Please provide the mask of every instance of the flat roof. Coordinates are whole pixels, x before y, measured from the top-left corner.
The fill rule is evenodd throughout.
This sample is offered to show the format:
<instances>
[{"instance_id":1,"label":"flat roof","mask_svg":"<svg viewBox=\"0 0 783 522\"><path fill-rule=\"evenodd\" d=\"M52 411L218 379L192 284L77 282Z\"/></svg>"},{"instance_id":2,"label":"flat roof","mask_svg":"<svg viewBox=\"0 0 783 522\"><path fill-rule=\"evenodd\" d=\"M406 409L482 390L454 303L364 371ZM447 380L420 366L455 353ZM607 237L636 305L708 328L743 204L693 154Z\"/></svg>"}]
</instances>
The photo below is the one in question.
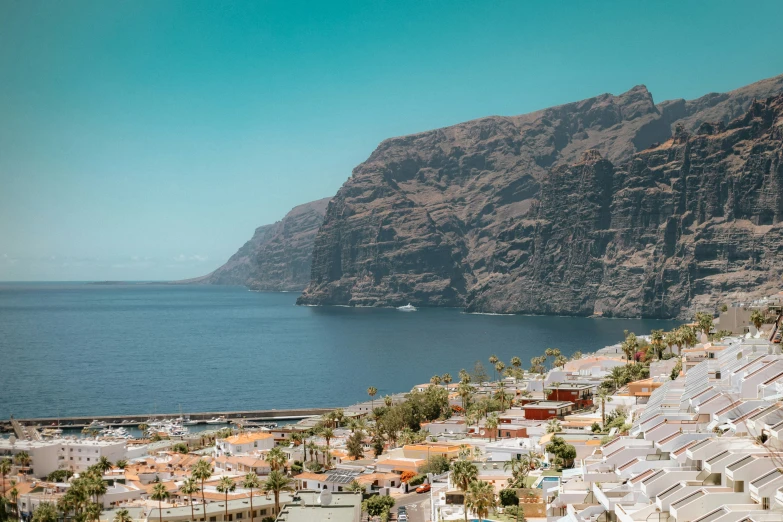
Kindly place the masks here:
<instances>
[{"instance_id":1,"label":"flat roof","mask_svg":"<svg viewBox=\"0 0 783 522\"><path fill-rule=\"evenodd\" d=\"M538 402L526 404L521 407L524 409L533 409L531 408L544 409L561 408L569 406L573 406L574 403L567 401L540 401Z\"/></svg>"}]
</instances>

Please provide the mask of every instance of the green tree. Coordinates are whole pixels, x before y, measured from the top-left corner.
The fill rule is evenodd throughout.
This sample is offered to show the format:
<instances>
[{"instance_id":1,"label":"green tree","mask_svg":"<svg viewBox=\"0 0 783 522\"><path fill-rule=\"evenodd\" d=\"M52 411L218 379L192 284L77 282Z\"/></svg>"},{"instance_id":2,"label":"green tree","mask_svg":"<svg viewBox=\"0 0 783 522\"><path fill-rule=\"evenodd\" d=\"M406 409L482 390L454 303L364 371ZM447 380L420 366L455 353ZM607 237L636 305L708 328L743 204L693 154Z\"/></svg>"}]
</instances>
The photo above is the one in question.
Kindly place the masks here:
<instances>
[{"instance_id":1,"label":"green tree","mask_svg":"<svg viewBox=\"0 0 783 522\"><path fill-rule=\"evenodd\" d=\"M451 377L450 373L445 373L441 378L442 381L447 388L452 381L452 375Z\"/></svg>"},{"instance_id":2,"label":"green tree","mask_svg":"<svg viewBox=\"0 0 783 522\"><path fill-rule=\"evenodd\" d=\"M191 477L184 480L179 489L182 494L189 497L189 502L191 509L191 520L194 521L196 520L194 514L193 496L197 494L200 490L199 486L198 481ZM251 497L251 503L252 501L252 495Z\"/></svg>"},{"instance_id":3,"label":"green tree","mask_svg":"<svg viewBox=\"0 0 783 522\"><path fill-rule=\"evenodd\" d=\"M271 471L264 483L264 488L267 492L271 491L273 493L275 501L275 514L278 514L280 509L280 493L284 491L292 492L295 491L292 480L288 477L279 471L275 470L276 471Z\"/></svg>"},{"instance_id":4,"label":"green tree","mask_svg":"<svg viewBox=\"0 0 783 522\"><path fill-rule=\"evenodd\" d=\"M115 466L119 469L124 470L128 465L128 461L124 459L119 459L115 464Z\"/></svg>"},{"instance_id":5,"label":"green tree","mask_svg":"<svg viewBox=\"0 0 783 522\"><path fill-rule=\"evenodd\" d=\"M225 497L225 516L224 520L228 520L228 497L229 493L233 493L236 489L236 484L231 477L225 476L221 476L216 487L216 490L221 493L224 493Z\"/></svg>"},{"instance_id":6,"label":"green tree","mask_svg":"<svg viewBox=\"0 0 783 522\"><path fill-rule=\"evenodd\" d=\"M159 522L162 522L162 501L168 499L170 495L166 488L164 484L160 483L156 483L153 487L152 492L150 496L152 500L157 501L159 505Z\"/></svg>"},{"instance_id":7,"label":"green tree","mask_svg":"<svg viewBox=\"0 0 783 522\"><path fill-rule=\"evenodd\" d=\"M388 517L388 514L396 502L392 497L375 495L362 502L362 510L372 517Z\"/></svg>"},{"instance_id":8,"label":"green tree","mask_svg":"<svg viewBox=\"0 0 783 522\"><path fill-rule=\"evenodd\" d=\"M519 506L519 498L515 489L504 489L500 491L499 496L501 505L505 507L510 506Z\"/></svg>"},{"instance_id":9,"label":"green tree","mask_svg":"<svg viewBox=\"0 0 783 522\"><path fill-rule=\"evenodd\" d=\"M348 439L346 443L346 447L348 455L355 460L359 460L364 458L363 444L364 434L362 431L357 431L352 434Z\"/></svg>"},{"instance_id":10,"label":"green tree","mask_svg":"<svg viewBox=\"0 0 783 522\"><path fill-rule=\"evenodd\" d=\"M681 358L677 360L677 361L671 372L670 376L671 380L676 380L682 370L682 360Z\"/></svg>"},{"instance_id":11,"label":"green tree","mask_svg":"<svg viewBox=\"0 0 783 522\"><path fill-rule=\"evenodd\" d=\"M200 488L202 495L202 504L204 510L206 510L206 503L204 493L204 484L212 475L212 466L208 461L200 459L191 469L191 477L200 482ZM206 511L204 511L205 517L206 515Z\"/></svg>"},{"instance_id":12,"label":"green tree","mask_svg":"<svg viewBox=\"0 0 783 522\"><path fill-rule=\"evenodd\" d=\"M489 380L489 378L485 368L481 361L476 361L474 365L473 371L471 376L471 380L479 385Z\"/></svg>"},{"instance_id":13,"label":"green tree","mask_svg":"<svg viewBox=\"0 0 783 522\"><path fill-rule=\"evenodd\" d=\"M430 383L436 386L440 384L441 382L441 377L438 375L433 375L430 380Z\"/></svg>"},{"instance_id":14,"label":"green tree","mask_svg":"<svg viewBox=\"0 0 783 522\"><path fill-rule=\"evenodd\" d=\"M470 483L465 496L465 508L473 511L477 516L479 520L484 520L488 515L490 510L495 509L497 505L493 486L487 482L481 480L477 480Z\"/></svg>"},{"instance_id":15,"label":"green tree","mask_svg":"<svg viewBox=\"0 0 783 522\"><path fill-rule=\"evenodd\" d=\"M760 310L757 309L752 311L750 318L751 323L754 325L757 330L759 330L761 326L764 322L765 318L763 314Z\"/></svg>"},{"instance_id":16,"label":"green tree","mask_svg":"<svg viewBox=\"0 0 783 522\"><path fill-rule=\"evenodd\" d=\"M473 393L473 387L467 382L463 381L459 383L457 388L457 392L461 399L463 409L466 413L469 404L470 398Z\"/></svg>"},{"instance_id":17,"label":"green tree","mask_svg":"<svg viewBox=\"0 0 783 522\"><path fill-rule=\"evenodd\" d=\"M99 521L102 510L102 507L99 503L89 502L84 510L83 515L86 520L91 520L97 522Z\"/></svg>"},{"instance_id":18,"label":"green tree","mask_svg":"<svg viewBox=\"0 0 783 522\"><path fill-rule=\"evenodd\" d=\"M242 484L242 488L250 490L250 500L251 522L255 521L254 520L253 501L253 490L261 487L261 482L259 478L255 473L251 472L246 474L244 478Z\"/></svg>"},{"instance_id":19,"label":"green tree","mask_svg":"<svg viewBox=\"0 0 783 522\"><path fill-rule=\"evenodd\" d=\"M574 446L566 443L564 439L554 436L545 448L547 452L556 455L561 461L563 463L563 467L571 467L576 456L576 451Z\"/></svg>"},{"instance_id":20,"label":"green tree","mask_svg":"<svg viewBox=\"0 0 783 522\"><path fill-rule=\"evenodd\" d=\"M470 484L476 480L478 476L478 469L472 462L463 459L459 459L452 464L452 480L459 489L466 493ZM465 521L467 522L467 505L465 505Z\"/></svg>"},{"instance_id":21,"label":"green tree","mask_svg":"<svg viewBox=\"0 0 783 522\"><path fill-rule=\"evenodd\" d=\"M120 509L115 512L115 516L113 518L113 522L134 522L127 509ZM191 520L195 520L194 518Z\"/></svg>"},{"instance_id":22,"label":"green tree","mask_svg":"<svg viewBox=\"0 0 783 522\"><path fill-rule=\"evenodd\" d=\"M57 510L54 504L49 502L41 502L35 509L33 513L32 522L57 522L58 514Z\"/></svg>"},{"instance_id":23,"label":"green tree","mask_svg":"<svg viewBox=\"0 0 783 522\"><path fill-rule=\"evenodd\" d=\"M660 360L663 352L664 344L664 332L661 328L652 330L650 335L651 339L651 344L656 354L658 360Z\"/></svg>"}]
</instances>

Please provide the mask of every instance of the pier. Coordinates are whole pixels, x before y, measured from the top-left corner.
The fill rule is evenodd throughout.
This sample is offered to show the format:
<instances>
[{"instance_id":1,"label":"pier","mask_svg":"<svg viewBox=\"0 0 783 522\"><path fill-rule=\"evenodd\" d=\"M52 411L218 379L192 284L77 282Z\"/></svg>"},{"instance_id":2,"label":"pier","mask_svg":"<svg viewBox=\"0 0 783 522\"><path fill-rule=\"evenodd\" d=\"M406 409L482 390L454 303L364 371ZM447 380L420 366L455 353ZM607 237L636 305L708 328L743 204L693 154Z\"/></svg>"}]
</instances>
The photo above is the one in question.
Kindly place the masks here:
<instances>
[{"instance_id":1,"label":"pier","mask_svg":"<svg viewBox=\"0 0 783 522\"><path fill-rule=\"evenodd\" d=\"M119 426L138 425L152 419L162 420L166 419L173 420L181 417L196 421L200 424L206 424L208 420L218 417L225 417L228 422L249 423L288 420L298 420L315 416L319 416L335 409L336 408L308 408L306 409L283 409L236 411L155 414L117 415L62 417L50 417L0 420L0 425L9 431L16 431L26 432L25 427L41 426L46 427L56 425L66 428L83 428L89 425L92 421L96 420L113 427Z\"/></svg>"}]
</instances>

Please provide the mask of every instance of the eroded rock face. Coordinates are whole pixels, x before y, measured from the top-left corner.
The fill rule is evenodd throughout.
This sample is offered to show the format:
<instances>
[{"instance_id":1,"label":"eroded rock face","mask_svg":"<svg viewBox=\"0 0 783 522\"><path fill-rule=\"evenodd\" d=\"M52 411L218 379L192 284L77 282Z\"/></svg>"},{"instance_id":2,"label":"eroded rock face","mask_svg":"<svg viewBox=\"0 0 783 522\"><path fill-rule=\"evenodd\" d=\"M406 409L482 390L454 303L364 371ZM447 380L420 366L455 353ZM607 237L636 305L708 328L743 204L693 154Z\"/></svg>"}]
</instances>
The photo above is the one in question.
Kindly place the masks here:
<instances>
[{"instance_id":1,"label":"eroded rock face","mask_svg":"<svg viewBox=\"0 0 783 522\"><path fill-rule=\"evenodd\" d=\"M690 307L709 307L723 294L736 291L766 293L780 283L780 224L783 201L780 130L781 99L777 98L750 106L753 96L783 92L783 76L722 95L710 95L699 100L665 102L656 106L644 86L618 96L603 96L518 117L480 119L444 129L384 141L365 163L357 167L332 201L314 244L312 278L299 303L319 304L456 306L483 312L671 317L689 313ZM728 124L739 106L746 114ZM717 123L705 124L704 114Z\"/></svg>"},{"instance_id":2,"label":"eroded rock face","mask_svg":"<svg viewBox=\"0 0 783 522\"><path fill-rule=\"evenodd\" d=\"M307 286L310 279L313 245L316 234L323 220L330 197L295 207L279 222L257 228L252 238L244 245L222 266L213 272L203 277L189 281L193 283L208 284L241 285L260 291L300 291Z\"/></svg>"}]
</instances>

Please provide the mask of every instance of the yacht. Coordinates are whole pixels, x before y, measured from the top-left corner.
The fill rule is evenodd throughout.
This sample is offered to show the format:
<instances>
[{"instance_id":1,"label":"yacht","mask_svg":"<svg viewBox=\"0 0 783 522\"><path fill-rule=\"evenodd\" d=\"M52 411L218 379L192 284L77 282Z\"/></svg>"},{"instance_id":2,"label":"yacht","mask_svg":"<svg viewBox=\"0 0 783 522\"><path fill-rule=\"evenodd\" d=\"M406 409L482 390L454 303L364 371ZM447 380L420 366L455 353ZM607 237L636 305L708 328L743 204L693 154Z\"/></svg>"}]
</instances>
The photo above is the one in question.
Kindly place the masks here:
<instances>
[{"instance_id":1,"label":"yacht","mask_svg":"<svg viewBox=\"0 0 783 522\"><path fill-rule=\"evenodd\" d=\"M211 419L206 421L207 424L227 424L228 422L225 416L218 416L220 417L215 417Z\"/></svg>"},{"instance_id":2,"label":"yacht","mask_svg":"<svg viewBox=\"0 0 783 522\"><path fill-rule=\"evenodd\" d=\"M398 307L397 310L405 312L412 312L417 311L417 308L409 303L407 305Z\"/></svg>"},{"instance_id":3,"label":"yacht","mask_svg":"<svg viewBox=\"0 0 783 522\"><path fill-rule=\"evenodd\" d=\"M94 420L86 427L90 429L95 429L104 428L108 427L108 424L104 422L96 420Z\"/></svg>"}]
</instances>

